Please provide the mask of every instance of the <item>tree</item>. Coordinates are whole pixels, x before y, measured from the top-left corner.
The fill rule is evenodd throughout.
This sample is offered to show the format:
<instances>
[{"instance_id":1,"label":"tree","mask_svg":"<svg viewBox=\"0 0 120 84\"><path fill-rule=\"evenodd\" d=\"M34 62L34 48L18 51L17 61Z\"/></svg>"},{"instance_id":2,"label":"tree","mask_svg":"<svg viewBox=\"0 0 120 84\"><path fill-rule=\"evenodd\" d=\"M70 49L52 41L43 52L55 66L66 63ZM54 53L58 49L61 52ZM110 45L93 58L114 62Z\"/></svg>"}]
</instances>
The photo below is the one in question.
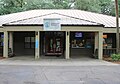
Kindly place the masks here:
<instances>
[{"instance_id":1,"label":"tree","mask_svg":"<svg viewBox=\"0 0 120 84\"><path fill-rule=\"evenodd\" d=\"M115 0L112 0L113 7L112 5L111 10L111 11L109 15L115 16ZM120 0L118 0L118 3L119 7L118 5L119 9L119 17L120 15Z\"/></svg>"},{"instance_id":2,"label":"tree","mask_svg":"<svg viewBox=\"0 0 120 84\"><path fill-rule=\"evenodd\" d=\"M99 4L99 0L76 0L75 5L76 9L84 10L87 11L96 12L100 13L101 11Z\"/></svg>"},{"instance_id":3,"label":"tree","mask_svg":"<svg viewBox=\"0 0 120 84\"><path fill-rule=\"evenodd\" d=\"M56 9L70 9L70 3L69 5L70 1L68 0L52 0L53 3Z\"/></svg>"},{"instance_id":4,"label":"tree","mask_svg":"<svg viewBox=\"0 0 120 84\"><path fill-rule=\"evenodd\" d=\"M8 14L17 12L29 10L38 9L66 9L70 8L70 4L68 3L71 1L67 0L0 0L0 7L1 5L0 10L0 15L4 14Z\"/></svg>"},{"instance_id":5,"label":"tree","mask_svg":"<svg viewBox=\"0 0 120 84\"><path fill-rule=\"evenodd\" d=\"M114 1L112 0L76 0L76 1L75 5L77 9L88 11L99 13L110 15L115 15L114 12L115 14L114 10L115 11ZM119 1L120 1L120 0L119 0Z\"/></svg>"},{"instance_id":6,"label":"tree","mask_svg":"<svg viewBox=\"0 0 120 84\"><path fill-rule=\"evenodd\" d=\"M115 15L115 8L114 1L112 0L0 0L0 15L12 13L23 11L37 9L71 9L71 8L83 10L88 11L99 13L110 15L116 16ZM120 0L118 0L119 6L120 4ZM120 12L120 10L118 11ZM120 15L120 13L118 14Z\"/></svg>"},{"instance_id":7,"label":"tree","mask_svg":"<svg viewBox=\"0 0 120 84\"><path fill-rule=\"evenodd\" d=\"M115 11L115 6L113 0L99 0L99 4L101 8L101 13L104 14L109 15L113 15L113 11L115 14L114 9Z\"/></svg>"},{"instance_id":8,"label":"tree","mask_svg":"<svg viewBox=\"0 0 120 84\"><path fill-rule=\"evenodd\" d=\"M0 10L0 14L7 14L11 13L18 12L22 11L22 8L21 7L17 5L17 1L15 0L1 0L0 3L1 3L0 6L1 7Z\"/></svg>"},{"instance_id":9,"label":"tree","mask_svg":"<svg viewBox=\"0 0 120 84\"><path fill-rule=\"evenodd\" d=\"M120 0L118 0L119 12L119 17L120 15Z\"/></svg>"}]
</instances>

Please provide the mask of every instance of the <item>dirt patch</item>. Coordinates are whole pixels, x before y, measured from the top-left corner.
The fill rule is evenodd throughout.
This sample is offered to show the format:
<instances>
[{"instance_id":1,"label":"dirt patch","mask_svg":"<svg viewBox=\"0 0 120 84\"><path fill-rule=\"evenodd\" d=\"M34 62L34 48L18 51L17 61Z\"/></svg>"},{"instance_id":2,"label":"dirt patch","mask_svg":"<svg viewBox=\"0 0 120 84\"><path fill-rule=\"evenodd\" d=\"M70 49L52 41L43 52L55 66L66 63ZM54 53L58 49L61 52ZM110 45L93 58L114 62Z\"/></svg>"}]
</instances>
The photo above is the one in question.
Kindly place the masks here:
<instances>
[{"instance_id":1,"label":"dirt patch","mask_svg":"<svg viewBox=\"0 0 120 84\"><path fill-rule=\"evenodd\" d=\"M5 57L1 56L0 55L0 59L5 59Z\"/></svg>"},{"instance_id":2,"label":"dirt patch","mask_svg":"<svg viewBox=\"0 0 120 84\"><path fill-rule=\"evenodd\" d=\"M103 57L103 60L114 63L119 64L120 64L120 61L113 61L111 57Z\"/></svg>"}]
</instances>

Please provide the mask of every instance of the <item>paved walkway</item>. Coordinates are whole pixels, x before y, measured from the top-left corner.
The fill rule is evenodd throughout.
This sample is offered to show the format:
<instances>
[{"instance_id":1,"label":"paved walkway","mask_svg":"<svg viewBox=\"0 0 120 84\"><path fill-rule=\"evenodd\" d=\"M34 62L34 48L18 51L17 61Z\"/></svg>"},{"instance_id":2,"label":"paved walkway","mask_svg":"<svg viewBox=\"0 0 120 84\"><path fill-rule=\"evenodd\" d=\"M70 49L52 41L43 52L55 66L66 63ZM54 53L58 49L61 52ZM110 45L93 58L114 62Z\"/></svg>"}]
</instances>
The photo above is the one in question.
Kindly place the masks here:
<instances>
[{"instance_id":1,"label":"paved walkway","mask_svg":"<svg viewBox=\"0 0 120 84\"><path fill-rule=\"evenodd\" d=\"M0 84L120 84L120 65L107 62L100 60L87 58L75 59L66 60L64 59L44 59L34 60L34 58L18 57L13 57L15 58L3 59L5 60L0 60Z\"/></svg>"},{"instance_id":2,"label":"paved walkway","mask_svg":"<svg viewBox=\"0 0 120 84\"><path fill-rule=\"evenodd\" d=\"M119 64L118 66L42 66L38 65L38 66L15 65L9 65L4 66L0 65L0 84L120 84L120 68Z\"/></svg>"},{"instance_id":3,"label":"paved walkway","mask_svg":"<svg viewBox=\"0 0 120 84\"><path fill-rule=\"evenodd\" d=\"M30 56L31 57L24 56L22 57L15 57L6 59L0 60L0 65L34 65L49 66L89 66L87 65L92 66L101 65L112 66L113 65L114 66L119 64L115 64L101 60L90 58L86 57L75 59L68 59L70 60L56 58L50 59L41 59L35 60L34 57Z\"/></svg>"}]
</instances>

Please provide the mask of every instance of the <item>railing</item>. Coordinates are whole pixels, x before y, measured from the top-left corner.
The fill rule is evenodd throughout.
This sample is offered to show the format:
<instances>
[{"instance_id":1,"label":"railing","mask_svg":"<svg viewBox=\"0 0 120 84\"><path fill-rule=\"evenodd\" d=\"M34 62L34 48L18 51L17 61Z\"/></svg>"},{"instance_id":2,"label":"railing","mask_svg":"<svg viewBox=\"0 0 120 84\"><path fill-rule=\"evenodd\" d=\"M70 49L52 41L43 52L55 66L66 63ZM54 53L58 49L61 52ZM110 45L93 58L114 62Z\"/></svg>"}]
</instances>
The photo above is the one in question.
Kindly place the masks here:
<instances>
[{"instance_id":1,"label":"railing","mask_svg":"<svg viewBox=\"0 0 120 84\"><path fill-rule=\"evenodd\" d=\"M103 56L112 56L110 55L116 53L116 48L105 48L107 49L103 49Z\"/></svg>"}]
</instances>

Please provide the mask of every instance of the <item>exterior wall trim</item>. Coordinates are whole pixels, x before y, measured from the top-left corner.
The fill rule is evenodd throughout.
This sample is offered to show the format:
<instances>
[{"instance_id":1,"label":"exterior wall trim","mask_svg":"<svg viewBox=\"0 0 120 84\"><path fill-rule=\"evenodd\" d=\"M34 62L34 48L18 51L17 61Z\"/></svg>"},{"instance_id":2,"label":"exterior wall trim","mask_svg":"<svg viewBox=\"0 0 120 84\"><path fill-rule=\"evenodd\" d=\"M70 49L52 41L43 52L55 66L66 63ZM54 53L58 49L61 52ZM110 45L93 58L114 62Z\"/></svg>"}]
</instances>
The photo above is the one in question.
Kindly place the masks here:
<instances>
[{"instance_id":1,"label":"exterior wall trim","mask_svg":"<svg viewBox=\"0 0 120 84\"><path fill-rule=\"evenodd\" d=\"M94 32L103 30L103 27L93 27L95 26L91 27L85 26L87 27L83 26L62 26L61 32L62 31L81 31ZM43 26L6 26L5 25L4 30L9 31L44 31L43 28Z\"/></svg>"},{"instance_id":2,"label":"exterior wall trim","mask_svg":"<svg viewBox=\"0 0 120 84\"><path fill-rule=\"evenodd\" d=\"M116 28L103 28L103 33L116 33ZM120 32L120 29L119 30Z\"/></svg>"},{"instance_id":3,"label":"exterior wall trim","mask_svg":"<svg viewBox=\"0 0 120 84\"><path fill-rule=\"evenodd\" d=\"M87 27L83 26L62 26L62 30L60 31L84 31L88 32L88 31L92 32L101 31L102 28L103 33L116 33L116 28L110 28L98 27L92 26L94 27L89 26L91 27L85 26ZM44 31L43 28L43 26L5 26L4 28L0 28L0 32L9 31Z\"/></svg>"},{"instance_id":4,"label":"exterior wall trim","mask_svg":"<svg viewBox=\"0 0 120 84\"><path fill-rule=\"evenodd\" d=\"M1 29L0 27L0 32L4 32L2 27Z\"/></svg>"}]
</instances>

